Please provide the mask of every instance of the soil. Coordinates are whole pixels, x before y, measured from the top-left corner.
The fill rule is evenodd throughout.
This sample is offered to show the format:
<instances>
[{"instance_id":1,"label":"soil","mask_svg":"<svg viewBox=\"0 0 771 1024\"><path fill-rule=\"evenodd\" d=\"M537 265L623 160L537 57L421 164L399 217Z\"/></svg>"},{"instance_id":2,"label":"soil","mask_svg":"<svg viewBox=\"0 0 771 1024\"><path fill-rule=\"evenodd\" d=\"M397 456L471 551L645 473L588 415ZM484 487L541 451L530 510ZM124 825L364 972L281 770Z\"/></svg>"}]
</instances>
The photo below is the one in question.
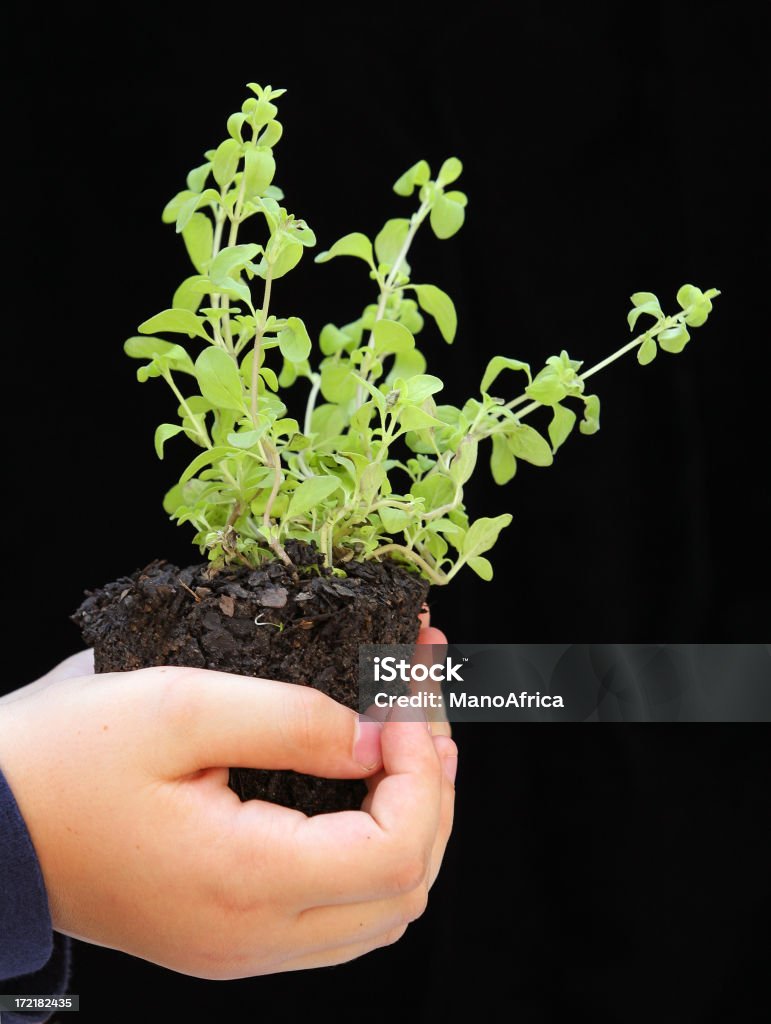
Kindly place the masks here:
<instances>
[{"instance_id":1,"label":"soil","mask_svg":"<svg viewBox=\"0 0 771 1024\"><path fill-rule=\"evenodd\" d=\"M94 647L96 672L123 671L159 665L199 667L311 686L358 711L359 643L415 643L419 627L418 617L429 587L420 577L387 559L380 562L349 561L344 565L345 577L331 573L314 547L293 541L286 545L292 567L275 560L257 569L230 566L215 572L208 563L181 569L165 561L155 561L143 569L90 593L73 617L87 644ZM367 789L359 780L325 780L293 772L232 767L229 786L244 800L260 798L298 809L309 815L359 807Z\"/></svg>"}]
</instances>

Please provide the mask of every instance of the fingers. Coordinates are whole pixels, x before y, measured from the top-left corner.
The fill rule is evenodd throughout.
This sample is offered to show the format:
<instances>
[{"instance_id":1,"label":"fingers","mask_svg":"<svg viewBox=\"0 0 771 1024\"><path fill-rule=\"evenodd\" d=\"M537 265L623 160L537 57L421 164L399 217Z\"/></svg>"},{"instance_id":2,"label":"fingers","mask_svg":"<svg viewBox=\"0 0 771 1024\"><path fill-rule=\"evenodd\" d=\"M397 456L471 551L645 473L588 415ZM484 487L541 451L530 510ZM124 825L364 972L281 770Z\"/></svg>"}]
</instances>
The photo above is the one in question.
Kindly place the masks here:
<instances>
[{"instance_id":1,"label":"fingers","mask_svg":"<svg viewBox=\"0 0 771 1024\"><path fill-rule=\"evenodd\" d=\"M71 656L63 661L44 676L39 682L51 682L63 679L94 674L94 654L93 649L86 649Z\"/></svg>"},{"instance_id":2,"label":"fingers","mask_svg":"<svg viewBox=\"0 0 771 1024\"><path fill-rule=\"evenodd\" d=\"M41 691L52 684L62 680L75 677L94 675L94 661L93 650L88 649L76 653L63 661L37 680L11 692L0 698L0 703L6 704L18 699L28 697Z\"/></svg>"},{"instance_id":3,"label":"fingers","mask_svg":"<svg viewBox=\"0 0 771 1024\"><path fill-rule=\"evenodd\" d=\"M381 765L379 724L360 720L357 714L310 687L200 670L164 668L141 670L158 702L157 717L162 729L168 772L173 775L185 775L204 768L231 766L258 768L288 769L330 778L358 778L373 774Z\"/></svg>"},{"instance_id":4,"label":"fingers","mask_svg":"<svg viewBox=\"0 0 771 1024\"><path fill-rule=\"evenodd\" d=\"M335 948L328 948L324 950L293 957L277 967L272 968L272 972L277 973L304 970L339 965L365 955L374 950L394 943L402 937L407 929L406 925L389 932L385 932L366 942L347 943Z\"/></svg>"},{"instance_id":5,"label":"fingers","mask_svg":"<svg viewBox=\"0 0 771 1024\"><path fill-rule=\"evenodd\" d=\"M448 736L441 735L434 738L435 749L441 760L443 776L439 823L436 838L432 849L429 873L429 888L433 885L438 875L453 826L455 795L455 781L458 764L458 747Z\"/></svg>"},{"instance_id":6,"label":"fingers","mask_svg":"<svg viewBox=\"0 0 771 1024\"><path fill-rule=\"evenodd\" d=\"M329 947L353 943L374 947L383 943L386 936L396 933L402 934L410 923L422 915L426 907L428 898L427 885L423 885L394 899L357 904L312 908L302 913L296 928L298 947L306 953L318 953Z\"/></svg>"},{"instance_id":7,"label":"fingers","mask_svg":"<svg viewBox=\"0 0 771 1024\"><path fill-rule=\"evenodd\" d=\"M385 770L377 775L361 811L316 816L287 823L292 830L284 842L288 872L296 884L298 894L313 893L312 902L298 905L298 909L381 900L393 900L427 885L434 860L437 833L442 819L442 850L448 821L440 758L424 722L386 722L382 740ZM244 854L255 861L255 872L259 875L259 848L247 841L243 846L255 852ZM260 834L259 812L255 807L253 835Z\"/></svg>"},{"instance_id":8,"label":"fingers","mask_svg":"<svg viewBox=\"0 0 771 1024\"><path fill-rule=\"evenodd\" d=\"M430 667L443 661L446 655L447 643L447 638L443 632L430 626L430 613L427 611L420 616L422 627L418 635L416 646L412 659L412 664L422 664ZM433 735L451 736L451 729L442 705L425 709ZM420 683L420 689L426 692L435 693L438 698L442 696L441 684L429 676Z\"/></svg>"},{"instance_id":9,"label":"fingers","mask_svg":"<svg viewBox=\"0 0 771 1024\"><path fill-rule=\"evenodd\" d=\"M385 723L382 733L382 756L385 775L373 790L369 804L369 813L385 833L397 836L412 835L412 845L427 856L430 850L438 819L441 778L441 765L425 722L399 721L392 720Z\"/></svg>"},{"instance_id":10,"label":"fingers","mask_svg":"<svg viewBox=\"0 0 771 1024\"><path fill-rule=\"evenodd\" d=\"M438 737L432 742L442 769L437 826L431 841L429 856L424 864L420 839L411 834L398 836L372 833L361 850L361 839L355 833L365 815L355 813L324 816L306 821L298 831L319 838L319 830L314 828L314 823L321 825L326 841L321 849L317 841L311 845L315 855L334 854L328 836L337 829L337 848L342 859L335 862L335 871L339 871L338 890L330 889L330 871L319 871L320 878L309 878L300 863L304 887L318 894L324 893L330 902L326 905L308 908L300 916L298 935L304 953L326 949L332 944L352 942L370 944L388 935L402 934L407 925L423 913L430 888L438 874L452 827L454 799L454 779L457 762L457 746L447 737ZM352 900L354 892L361 897L378 893L382 898ZM380 865L380 878L372 874L373 865ZM387 778L383 775L374 788L382 787ZM415 823L405 823L405 828L414 832ZM388 848L388 843L394 839L397 847Z\"/></svg>"},{"instance_id":11,"label":"fingers","mask_svg":"<svg viewBox=\"0 0 771 1024\"><path fill-rule=\"evenodd\" d=\"M440 629L433 627L427 627L420 630L417 640L417 645L435 645L446 646L448 641L446 636Z\"/></svg>"}]
</instances>

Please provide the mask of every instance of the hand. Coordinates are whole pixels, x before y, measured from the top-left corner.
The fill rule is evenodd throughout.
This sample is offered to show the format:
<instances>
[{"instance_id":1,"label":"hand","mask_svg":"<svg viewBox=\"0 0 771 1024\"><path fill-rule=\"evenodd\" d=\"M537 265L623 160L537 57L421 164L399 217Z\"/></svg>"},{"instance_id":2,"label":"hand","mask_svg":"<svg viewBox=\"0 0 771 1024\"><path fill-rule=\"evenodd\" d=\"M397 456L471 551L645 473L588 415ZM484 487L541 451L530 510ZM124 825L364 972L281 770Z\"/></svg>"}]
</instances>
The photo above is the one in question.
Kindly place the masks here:
<instances>
[{"instance_id":1,"label":"hand","mask_svg":"<svg viewBox=\"0 0 771 1024\"><path fill-rule=\"evenodd\" d=\"M29 828L44 874L55 929L64 933L133 954L178 971L205 978L227 979L341 963L396 940L424 910L428 891L438 872L452 823L457 748L447 736L431 736L423 722L359 723L357 715L311 688L193 669L163 668L93 676L86 651L37 682L0 700L0 762ZM241 802L227 786L228 764L291 769L323 776L366 779L369 791L363 810L307 817L302 813L260 801Z\"/></svg>"},{"instance_id":2,"label":"hand","mask_svg":"<svg viewBox=\"0 0 771 1024\"><path fill-rule=\"evenodd\" d=\"M424 605L424 610L419 616L421 626L417 640L417 646L412 658L412 663L424 664L428 666L442 662L446 655L448 641L444 633L430 624L430 613L427 605ZM428 722L433 735L451 736L451 727L442 708L427 708ZM433 692L442 697L441 684L428 678L419 684L419 688L425 692ZM429 645L431 650L420 649Z\"/></svg>"}]
</instances>

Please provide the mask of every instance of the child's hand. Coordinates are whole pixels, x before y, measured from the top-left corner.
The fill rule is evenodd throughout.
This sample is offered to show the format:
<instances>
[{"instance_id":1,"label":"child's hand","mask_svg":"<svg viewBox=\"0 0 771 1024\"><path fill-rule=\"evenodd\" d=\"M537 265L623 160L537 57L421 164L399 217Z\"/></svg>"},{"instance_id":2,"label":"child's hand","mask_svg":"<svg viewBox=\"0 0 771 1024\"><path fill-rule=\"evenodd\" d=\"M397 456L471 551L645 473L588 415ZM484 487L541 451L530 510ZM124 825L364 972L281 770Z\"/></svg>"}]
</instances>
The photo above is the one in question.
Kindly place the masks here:
<instances>
[{"instance_id":1,"label":"child's hand","mask_svg":"<svg viewBox=\"0 0 771 1024\"><path fill-rule=\"evenodd\" d=\"M22 811L41 862L56 930L136 955L181 972L208 978L233 978L340 963L396 940L425 907L427 892L438 871L451 828L457 748L447 736L431 737L424 723L359 724L358 715L311 688L193 669L155 668L128 673L67 676L93 671L84 655L0 701L0 763ZM227 786L229 764L247 767L288 768L328 777L369 779L365 810L306 817L302 813L260 801L242 803Z\"/></svg>"}]
</instances>

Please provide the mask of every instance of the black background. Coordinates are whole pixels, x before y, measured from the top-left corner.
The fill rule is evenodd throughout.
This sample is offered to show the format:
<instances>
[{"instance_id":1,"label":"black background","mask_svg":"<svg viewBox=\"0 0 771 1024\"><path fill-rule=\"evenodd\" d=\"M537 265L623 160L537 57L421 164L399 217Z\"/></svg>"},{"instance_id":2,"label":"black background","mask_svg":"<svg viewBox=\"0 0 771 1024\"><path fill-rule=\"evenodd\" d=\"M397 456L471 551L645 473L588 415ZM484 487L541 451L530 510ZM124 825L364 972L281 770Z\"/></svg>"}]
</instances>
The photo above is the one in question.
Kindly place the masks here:
<instances>
[{"instance_id":1,"label":"black background","mask_svg":"<svg viewBox=\"0 0 771 1024\"><path fill-rule=\"evenodd\" d=\"M410 205L389 190L396 177L418 158L462 157L470 203L464 231L448 243L420 237L411 258L416 277L441 285L456 299L461 327L453 349L426 334L430 369L444 377L451 400L471 395L491 354L508 353L537 364L562 347L592 363L625 342L629 293L652 289L670 310L680 283L723 289L712 316L680 357L662 355L646 369L627 359L597 377L604 427L596 438L573 437L548 471L525 466L504 490L479 477L468 498L473 515L515 514L494 553L495 580L487 585L468 572L433 598L433 620L457 641L656 640L735 642L760 639L768 617L767 194L762 153L769 113L761 89L767 37L748 5L735 3L531 4L378 9L212 8L205 12L112 6L106 21L73 10L53 15L18 10L12 45L22 67L7 97L7 246L5 368L6 432L5 571L15 598L4 614L12 638L36 629L41 640L11 646L7 688L29 681L80 645L68 618L84 591L162 555L183 565L195 558L187 533L166 522L159 500L188 452L175 440L164 464L152 452L152 431L175 407L160 381L139 385L120 345L141 321L166 306L187 268L182 245L159 213L244 98L248 79L285 87L278 175L290 210L310 221L323 247L352 229L374 234L386 217L409 215ZM430 909L399 945L338 969L225 984L183 978L113 952L77 946L74 987L84 999L83 1020L107 1020L94 1006L109 990L155 988L158 1021L220 1006L212 1020L311 1013L321 1000L346 1018L502 1004L521 1022L570 1020L584 1010L597 1022L753 1020L766 1004L754 927L764 919L766 856L760 838L769 760L760 727L461 727L457 830ZM276 288L277 309L304 317L311 329L354 318L371 293L356 260L317 266L308 259Z\"/></svg>"}]
</instances>

